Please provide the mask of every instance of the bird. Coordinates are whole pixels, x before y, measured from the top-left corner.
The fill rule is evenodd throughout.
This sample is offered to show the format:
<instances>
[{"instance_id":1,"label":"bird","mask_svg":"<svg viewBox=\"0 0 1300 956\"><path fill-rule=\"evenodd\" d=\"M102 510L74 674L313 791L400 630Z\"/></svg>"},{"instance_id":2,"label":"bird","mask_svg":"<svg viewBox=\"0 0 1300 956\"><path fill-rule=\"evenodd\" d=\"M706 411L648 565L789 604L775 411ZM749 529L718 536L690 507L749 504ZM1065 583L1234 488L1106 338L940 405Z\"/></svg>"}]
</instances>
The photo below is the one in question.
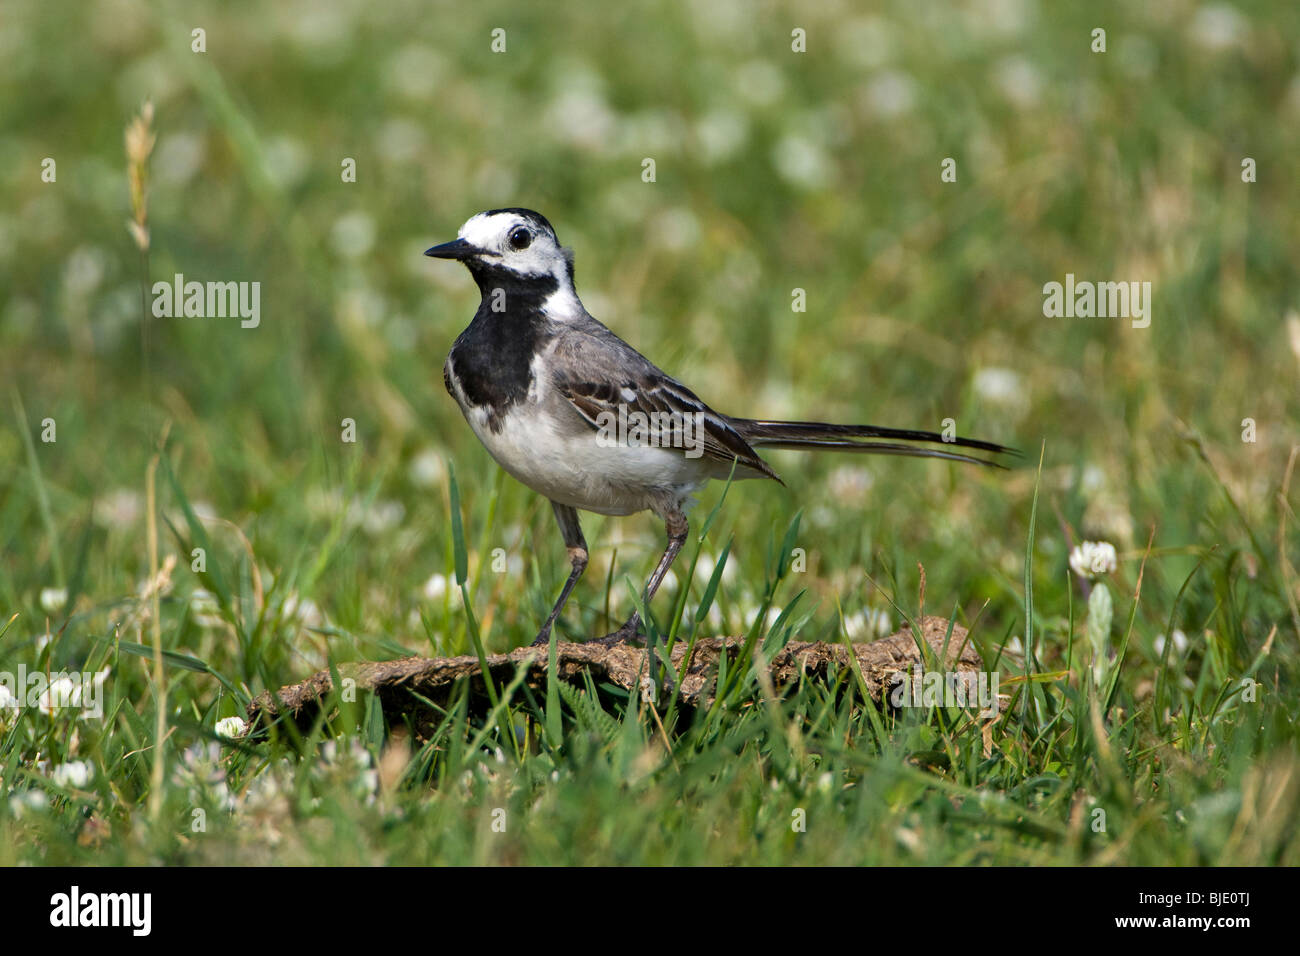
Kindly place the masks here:
<instances>
[{"instance_id":1,"label":"bird","mask_svg":"<svg viewBox=\"0 0 1300 956\"><path fill-rule=\"evenodd\" d=\"M711 480L769 479L785 484L759 453L760 449L828 450L934 458L1002 468L995 456L1018 454L1014 449L991 442L918 430L800 421L774 421L736 417L718 412L587 312L575 291L573 251L561 246L553 225L539 212L512 206L477 213L462 225L455 239L426 249L425 256L461 262L477 285L482 299L472 320L454 341L443 367L444 384L480 442L505 472L550 501L567 553L571 571L532 645L549 644L557 620L590 559L578 512L623 516L650 510L664 522L668 541L645 585L643 606L647 608L688 537L688 510L695 494ZM615 631L594 640L610 646L638 640L642 623L636 611Z\"/></svg>"}]
</instances>

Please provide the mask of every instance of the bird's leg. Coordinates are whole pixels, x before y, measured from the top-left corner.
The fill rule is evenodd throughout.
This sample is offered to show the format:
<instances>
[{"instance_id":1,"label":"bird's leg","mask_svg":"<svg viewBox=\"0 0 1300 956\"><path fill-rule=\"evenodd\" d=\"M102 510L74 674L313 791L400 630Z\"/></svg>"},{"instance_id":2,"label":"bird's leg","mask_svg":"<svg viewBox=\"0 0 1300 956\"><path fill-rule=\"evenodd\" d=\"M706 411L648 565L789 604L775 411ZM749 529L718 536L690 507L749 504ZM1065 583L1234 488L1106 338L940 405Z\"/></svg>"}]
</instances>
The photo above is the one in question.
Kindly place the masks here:
<instances>
[{"instance_id":1,"label":"bird's leg","mask_svg":"<svg viewBox=\"0 0 1300 956\"><path fill-rule=\"evenodd\" d=\"M565 542L571 564L571 572L550 614L531 646L538 646L548 644L552 628L577 581L583 573L588 563L588 552L586 543L580 527L577 511L572 507L552 501L552 506Z\"/></svg>"},{"instance_id":2,"label":"bird's leg","mask_svg":"<svg viewBox=\"0 0 1300 956\"><path fill-rule=\"evenodd\" d=\"M667 572L685 543L689 529L688 521L684 513L674 509L664 516L668 538L665 550L658 564L647 583L643 602L647 609ZM640 623L639 612L634 611L630 618L616 631L593 642L607 645L627 642L637 636Z\"/></svg>"}]
</instances>

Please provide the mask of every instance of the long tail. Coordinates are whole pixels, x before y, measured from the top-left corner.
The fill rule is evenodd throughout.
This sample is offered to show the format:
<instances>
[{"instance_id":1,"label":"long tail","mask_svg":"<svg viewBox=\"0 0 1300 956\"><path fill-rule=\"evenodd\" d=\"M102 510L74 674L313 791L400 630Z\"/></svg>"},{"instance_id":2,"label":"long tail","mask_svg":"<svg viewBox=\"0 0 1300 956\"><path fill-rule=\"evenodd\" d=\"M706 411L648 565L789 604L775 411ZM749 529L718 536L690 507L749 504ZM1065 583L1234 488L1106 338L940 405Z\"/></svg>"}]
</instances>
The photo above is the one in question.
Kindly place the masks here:
<instances>
[{"instance_id":1,"label":"long tail","mask_svg":"<svg viewBox=\"0 0 1300 956\"><path fill-rule=\"evenodd\" d=\"M998 462L953 451L917 446L903 442L917 442L974 449L995 454L1020 455L1016 449L985 441L958 437L946 439L938 433L863 425L842 425L825 423L766 421L733 418L729 421L753 447L817 450L822 449L945 459L1000 468L1007 467ZM866 441L862 439L889 439L889 441Z\"/></svg>"}]
</instances>

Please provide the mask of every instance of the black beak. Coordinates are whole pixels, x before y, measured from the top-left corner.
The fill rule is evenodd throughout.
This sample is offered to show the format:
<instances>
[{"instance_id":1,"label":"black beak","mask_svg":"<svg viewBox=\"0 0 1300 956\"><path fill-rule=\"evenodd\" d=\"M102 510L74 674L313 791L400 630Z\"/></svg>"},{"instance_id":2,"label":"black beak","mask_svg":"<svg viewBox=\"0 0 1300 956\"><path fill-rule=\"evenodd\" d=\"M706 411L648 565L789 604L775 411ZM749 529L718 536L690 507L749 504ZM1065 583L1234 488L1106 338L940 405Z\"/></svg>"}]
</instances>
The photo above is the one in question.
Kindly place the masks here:
<instances>
[{"instance_id":1,"label":"black beak","mask_svg":"<svg viewBox=\"0 0 1300 956\"><path fill-rule=\"evenodd\" d=\"M435 246L427 250L424 254L431 257L458 260L463 260L480 253L479 249L462 238L458 239Z\"/></svg>"}]
</instances>

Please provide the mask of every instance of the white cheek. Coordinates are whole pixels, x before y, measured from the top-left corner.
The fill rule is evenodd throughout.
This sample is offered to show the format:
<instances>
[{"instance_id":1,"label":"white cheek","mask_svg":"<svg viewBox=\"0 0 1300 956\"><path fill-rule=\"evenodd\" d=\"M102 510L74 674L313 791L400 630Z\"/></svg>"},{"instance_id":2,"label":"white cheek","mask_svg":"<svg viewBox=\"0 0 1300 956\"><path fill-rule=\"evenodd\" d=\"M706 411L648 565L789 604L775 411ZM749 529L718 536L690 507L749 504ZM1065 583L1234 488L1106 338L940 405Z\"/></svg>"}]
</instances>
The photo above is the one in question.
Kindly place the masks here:
<instances>
[{"instance_id":1,"label":"white cheek","mask_svg":"<svg viewBox=\"0 0 1300 956\"><path fill-rule=\"evenodd\" d=\"M526 250L509 250L504 257L506 264L519 272L529 274L541 274L547 271L544 263L536 252L531 248Z\"/></svg>"},{"instance_id":2,"label":"white cheek","mask_svg":"<svg viewBox=\"0 0 1300 956\"><path fill-rule=\"evenodd\" d=\"M559 253L554 248L549 249L539 244L524 250L507 250L503 257L504 263L513 269L524 274L540 276L547 275L554 275L555 265Z\"/></svg>"}]
</instances>

